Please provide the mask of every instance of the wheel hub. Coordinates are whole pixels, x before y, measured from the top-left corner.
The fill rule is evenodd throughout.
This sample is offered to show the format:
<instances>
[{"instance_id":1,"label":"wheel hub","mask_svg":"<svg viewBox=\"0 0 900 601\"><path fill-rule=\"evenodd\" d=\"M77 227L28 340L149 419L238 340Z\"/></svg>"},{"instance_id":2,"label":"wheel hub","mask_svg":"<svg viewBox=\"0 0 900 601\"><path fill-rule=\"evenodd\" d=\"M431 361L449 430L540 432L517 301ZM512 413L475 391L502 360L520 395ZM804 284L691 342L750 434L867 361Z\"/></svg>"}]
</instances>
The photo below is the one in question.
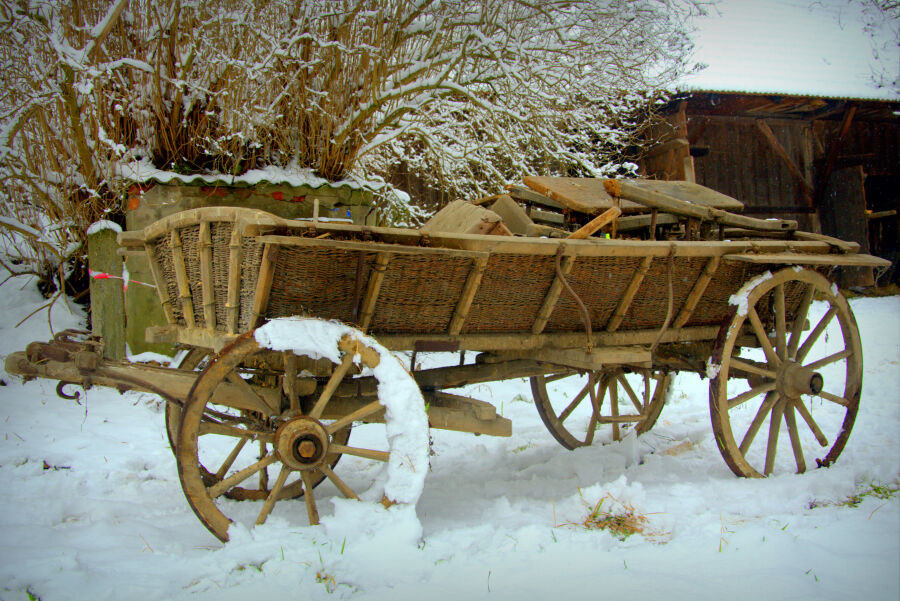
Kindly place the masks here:
<instances>
[{"instance_id":1,"label":"wheel hub","mask_svg":"<svg viewBox=\"0 0 900 601\"><path fill-rule=\"evenodd\" d=\"M312 470L322 463L328 453L329 437L324 427L318 420L308 417L297 417L282 424L275 433L274 448L280 460L289 467L296 470Z\"/></svg>"},{"instance_id":2,"label":"wheel hub","mask_svg":"<svg viewBox=\"0 0 900 601\"><path fill-rule=\"evenodd\" d=\"M795 399L804 394L811 395L818 395L824 387L824 380L821 374L796 362L790 361L785 361L779 370L776 381L776 389L783 397Z\"/></svg>"}]
</instances>

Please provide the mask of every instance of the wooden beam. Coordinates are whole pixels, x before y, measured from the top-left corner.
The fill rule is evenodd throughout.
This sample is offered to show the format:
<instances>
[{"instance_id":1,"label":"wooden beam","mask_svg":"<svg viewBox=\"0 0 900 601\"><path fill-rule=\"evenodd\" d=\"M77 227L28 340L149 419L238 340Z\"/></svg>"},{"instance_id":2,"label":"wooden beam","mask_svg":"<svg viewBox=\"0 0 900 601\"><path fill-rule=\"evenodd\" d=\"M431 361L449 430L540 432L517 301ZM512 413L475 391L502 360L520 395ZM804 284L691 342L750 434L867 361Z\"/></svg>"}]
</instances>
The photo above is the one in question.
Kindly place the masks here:
<instances>
[{"instance_id":1,"label":"wooden beam","mask_svg":"<svg viewBox=\"0 0 900 601\"><path fill-rule=\"evenodd\" d=\"M557 273L545 296L531 329L533 335L540 334L545 327L554 309L563 288L563 280ZM575 260L575 256L568 256L562 258L560 262L560 270L564 276L569 274L573 266Z\"/></svg>"},{"instance_id":2,"label":"wooden beam","mask_svg":"<svg viewBox=\"0 0 900 601\"><path fill-rule=\"evenodd\" d=\"M830 144L822 177L819 179L813 200L813 206L817 208L825 194L829 180L842 145L851 125L857 109L857 104L849 104L846 108L841 124L837 133L832 139Z\"/></svg>"},{"instance_id":3,"label":"wooden beam","mask_svg":"<svg viewBox=\"0 0 900 601\"><path fill-rule=\"evenodd\" d=\"M488 260L488 256L481 256L474 259L469 273L459 300L448 328L448 334L455 336L460 333L471 308L472 303L479 288Z\"/></svg>"},{"instance_id":4,"label":"wooden beam","mask_svg":"<svg viewBox=\"0 0 900 601\"><path fill-rule=\"evenodd\" d=\"M196 326L192 298L187 276L181 239L177 230L173 230L170 235L170 241L172 249L172 255L173 265L178 292L185 321L188 326Z\"/></svg>"},{"instance_id":5,"label":"wooden beam","mask_svg":"<svg viewBox=\"0 0 900 601\"><path fill-rule=\"evenodd\" d=\"M785 164L791 173L799 182L804 192L804 196L810 196L813 190L813 185L809 182L795 162L789 155L785 149L777 139L774 133L765 120L759 119L756 123L757 128L763 135L775 153Z\"/></svg>"},{"instance_id":6,"label":"wooden beam","mask_svg":"<svg viewBox=\"0 0 900 601\"><path fill-rule=\"evenodd\" d=\"M387 268L393 255L383 252L377 253L372 267L373 272L369 279L366 293L361 306L360 315L360 330L366 332L370 326L373 318L377 301Z\"/></svg>"},{"instance_id":7,"label":"wooden beam","mask_svg":"<svg viewBox=\"0 0 900 601\"><path fill-rule=\"evenodd\" d=\"M275 263L278 252L278 246L273 244L266 244L263 251L257 283L256 291L255 291L249 327L254 328L258 325L267 308L273 281L275 269Z\"/></svg>"},{"instance_id":8,"label":"wooden beam","mask_svg":"<svg viewBox=\"0 0 900 601\"><path fill-rule=\"evenodd\" d=\"M644 278L649 270L653 258L649 256L645 256L642 260L627 288L622 296L614 313L611 317L605 328L607 332L615 332L621 324L631 304L637 293Z\"/></svg>"},{"instance_id":9,"label":"wooden beam","mask_svg":"<svg viewBox=\"0 0 900 601\"><path fill-rule=\"evenodd\" d=\"M673 323L673 327L680 328L685 325L696 308L706 289L712 278L719 266L721 259L720 257L712 257L706 264L697 281L688 296L683 307Z\"/></svg>"},{"instance_id":10,"label":"wooden beam","mask_svg":"<svg viewBox=\"0 0 900 601\"><path fill-rule=\"evenodd\" d=\"M567 239L585 239L606 225L614 221L623 212L619 208L614 206L604 212L568 236Z\"/></svg>"},{"instance_id":11,"label":"wooden beam","mask_svg":"<svg viewBox=\"0 0 900 601\"><path fill-rule=\"evenodd\" d=\"M169 324L176 324L172 299L169 296L166 281L163 277L161 272L161 268L157 260L155 251L149 242L145 244L145 250L148 258L148 262L155 285L156 290L166 319Z\"/></svg>"}]
</instances>

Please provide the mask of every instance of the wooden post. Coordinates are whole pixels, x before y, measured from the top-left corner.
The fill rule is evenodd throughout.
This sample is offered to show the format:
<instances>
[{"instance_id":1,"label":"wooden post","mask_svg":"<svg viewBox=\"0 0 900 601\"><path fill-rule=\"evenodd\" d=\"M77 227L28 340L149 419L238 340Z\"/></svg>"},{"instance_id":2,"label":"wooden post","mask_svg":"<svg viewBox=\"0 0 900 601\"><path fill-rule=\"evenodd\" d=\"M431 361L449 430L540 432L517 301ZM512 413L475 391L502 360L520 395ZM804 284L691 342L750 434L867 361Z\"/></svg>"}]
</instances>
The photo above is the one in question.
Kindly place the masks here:
<instances>
[{"instance_id":1,"label":"wooden post","mask_svg":"<svg viewBox=\"0 0 900 601\"><path fill-rule=\"evenodd\" d=\"M125 338L124 303L122 259L117 254L116 229L102 228L88 229L88 257L91 274L90 285L92 334L102 337L104 344L104 357L115 360L122 359L126 356Z\"/></svg>"}]
</instances>

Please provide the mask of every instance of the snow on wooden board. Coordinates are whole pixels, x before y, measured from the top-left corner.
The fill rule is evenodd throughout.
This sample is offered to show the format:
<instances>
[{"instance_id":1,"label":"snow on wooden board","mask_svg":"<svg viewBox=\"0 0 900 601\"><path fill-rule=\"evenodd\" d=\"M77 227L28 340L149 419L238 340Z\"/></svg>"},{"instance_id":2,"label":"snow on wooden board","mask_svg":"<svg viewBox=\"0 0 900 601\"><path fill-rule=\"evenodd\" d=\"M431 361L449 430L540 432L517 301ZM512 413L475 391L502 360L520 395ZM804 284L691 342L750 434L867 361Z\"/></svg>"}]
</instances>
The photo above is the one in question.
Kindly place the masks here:
<instances>
[{"instance_id":1,"label":"snow on wooden board","mask_svg":"<svg viewBox=\"0 0 900 601\"><path fill-rule=\"evenodd\" d=\"M434 454L419 505L390 508L341 499L329 482L317 488L323 524L307 527L303 500L279 503L267 523L252 530L232 528L228 544L218 543L197 520L181 493L173 456L167 446L160 403L154 396L94 388L78 403L55 396L55 381L34 381L25 385L4 373L0 394L0 600L14 601L37 597L43 600L318 599L413 600L594 598L732 600L753 599L896 600L900 594L896 569L900 562L900 498L865 496L856 508L841 502L874 484L896 485L899 471L900 399L900 297L852 300L865 348L865 377L860 413L844 454L832 468L759 480L736 479L721 460L711 432L705 379L681 374L657 426L641 438L566 452L547 433L532 404L526 380L470 387L461 392L493 402L515 427L511 439L432 430ZM32 283L18 277L0 287L2 354L23 349L29 341L48 338L46 318L39 316L14 329L13 324L43 303ZM632 507L647 519L645 533L623 538L581 525L601 499L601 509ZM52 313L56 329L78 326L83 321L59 304ZM340 464L351 478L365 479L364 464L345 457ZM457 361L457 355L418 355L428 368Z\"/></svg>"}]
</instances>

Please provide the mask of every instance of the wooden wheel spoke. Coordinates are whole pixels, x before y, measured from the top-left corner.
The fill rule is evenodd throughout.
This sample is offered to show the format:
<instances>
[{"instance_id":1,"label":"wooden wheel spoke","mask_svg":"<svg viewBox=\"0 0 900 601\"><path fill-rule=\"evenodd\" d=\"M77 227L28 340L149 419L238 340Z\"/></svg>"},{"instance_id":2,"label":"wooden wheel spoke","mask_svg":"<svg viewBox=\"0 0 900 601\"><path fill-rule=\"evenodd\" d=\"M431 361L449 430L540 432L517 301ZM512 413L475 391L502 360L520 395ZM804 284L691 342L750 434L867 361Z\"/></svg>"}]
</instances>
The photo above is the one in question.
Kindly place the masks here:
<instances>
[{"instance_id":1,"label":"wooden wheel spoke","mask_svg":"<svg viewBox=\"0 0 900 601\"><path fill-rule=\"evenodd\" d=\"M618 387L614 379L610 377L608 388L610 396L610 412L612 418L617 418L619 415L618 398ZM619 441L620 439L619 423L614 421L612 424L613 438L614 441Z\"/></svg>"},{"instance_id":2,"label":"wooden wheel spoke","mask_svg":"<svg viewBox=\"0 0 900 601\"><path fill-rule=\"evenodd\" d=\"M793 359L799 346L803 328L808 315L808 312L815 294L815 287L808 284L796 313L791 330L788 345L788 357Z\"/></svg>"},{"instance_id":3,"label":"wooden wheel spoke","mask_svg":"<svg viewBox=\"0 0 900 601\"><path fill-rule=\"evenodd\" d=\"M827 438L821 430L806 407L802 400L798 400L794 405L797 411L806 423L819 443L823 447L827 447L829 443Z\"/></svg>"},{"instance_id":4,"label":"wooden wheel spoke","mask_svg":"<svg viewBox=\"0 0 900 601\"><path fill-rule=\"evenodd\" d=\"M777 452L778 440L780 429L780 425L784 411L785 399L781 399L774 405L770 422L769 434L766 453L764 474L768 475L772 473L774 466L775 457Z\"/></svg>"},{"instance_id":5,"label":"wooden wheel spoke","mask_svg":"<svg viewBox=\"0 0 900 601\"><path fill-rule=\"evenodd\" d=\"M326 427L326 431L331 435L351 424L355 421L359 421L384 409L384 406L378 401L374 401L342 417Z\"/></svg>"},{"instance_id":6,"label":"wooden wheel spoke","mask_svg":"<svg viewBox=\"0 0 900 601\"><path fill-rule=\"evenodd\" d=\"M268 469L264 469L259 471L259 490L264 491L268 489ZM260 442L260 451L259 458L261 459L267 455L267 450L265 442Z\"/></svg>"},{"instance_id":7,"label":"wooden wheel spoke","mask_svg":"<svg viewBox=\"0 0 900 601\"><path fill-rule=\"evenodd\" d=\"M797 468L797 473L802 473L806 471L806 466L801 443L794 413L794 401L788 399L785 404L784 417L788 430L792 448Z\"/></svg>"},{"instance_id":8,"label":"wooden wheel spoke","mask_svg":"<svg viewBox=\"0 0 900 601\"><path fill-rule=\"evenodd\" d=\"M258 516L255 523L258 525L263 524L274 507L282 490L286 480L292 470L286 465L282 465L280 472L271 490L268 495Z\"/></svg>"},{"instance_id":9,"label":"wooden wheel spoke","mask_svg":"<svg viewBox=\"0 0 900 601\"><path fill-rule=\"evenodd\" d=\"M813 362L804 367L815 370L847 358L852 355L851 351L847 349L833 354Z\"/></svg>"},{"instance_id":10,"label":"wooden wheel spoke","mask_svg":"<svg viewBox=\"0 0 900 601\"><path fill-rule=\"evenodd\" d=\"M775 367L779 366L781 362L777 355L754 307L750 307L748 311L748 318L755 334L766 356L768 362L771 367Z\"/></svg>"},{"instance_id":11,"label":"wooden wheel spoke","mask_svg":"<svg viewBox=\"0 0 900 601\"><path fill-rule=\"evenodd\" d=\"M730 368L744 372L762 376L774 380L776 377L776 372L765 368L760 364L751 363L747 361L734 357L730 358Z\"/></svg>"},{"instance_id":12,"label":"wooden wheel spoke","mask_svg":"<svg viewBox=\"0 0 900 601\"><path fill-rule=\"evenodd\" d=\"M798 350L795 359L796 361L802 363L818 339L825 330L828 325L837 313L837 306L832 306L814 328Z\"/></svg>"},{"instance_id":13,"label":"wooden wheel spoke","mask_svg":"<svg viewBox=\"0 0 900 601\"><path fill-rule=\"evenodd\" d=\"M850 408L851 404L850 400L824 391L821 391L817 396L842 406Z\"/></svg>"},{"instance_id":14,"label":"wooden wheel spoke","mask_svg":"<svg viewBox=\"0 0 900 601\"><path fill-rule=\"evenodd\" d=\"M570 372L561 372L563 373L551 374L553 375L544 376L544 383L551 383L567 377L573 374Z\"/></svg>"},{"instance_id":15,"label":"wooden wheel spoke","mask_svg":"<svg viewBox=\"0 0 900 601\"><path fill-rule=\"evenodd\" d=\"M255 430L244 429L211 422L201 422L198 428L198 435L214 434L244 439L257 440L264 442L273 442L274 436L272 433Z\"/></svg>"},{"instance_id":16,"label":"wooden wheel spoke","mask_svg":"<svg viewBox=\"0 0 900 601\"><path fill-rule=\"evenodd\" d=\"M319 524L319 517L316 505L313 491L314 485L311 472L306 470L301 471L301 476L304 486L304 496L310 525L315 525Z\"/></svg>"},{"instance_id":17,"label":"wooden wheel spoke","mask_svg":"<svg viewBox=\"0 0 900 601\"><path fill-rule=\"evenodd\" d=\"M564 422L578 406L589 392L594 384L593 376L589 376L588 382L574 398L572 402L559 414L558 419L560 422Z\"/></svg>"},{"instance_id":18,"label":"wooden wheel spoke","mask_svg":"<svg viewBox=\"0 0 900 601\"><path fill-rule=\"evenodd\" d=\"M346 374L352 364L354 355L348 352L344 354L342 361L334 370L316 403L310 412L310 416L317 419L321 416L331 397Z\"/></svg>"},{"instance_id":19,"label":"wooden wheel spoke","mask_svg":"<svg viewBox=\"0 0 900 601\"><path fill-rule=\"evenodd\" d=\"M230 469L239 454L249 439L247 438L242 438L237 443L215 474L216 480L222 480Z\"/></svg>"},{"instance_id":20,"label":"wooden wheel spoke","mask_svg":"<svg viewBox=\"0 0 900 601\"><path fill-rule=\"evenodd\" d=\"M386 462L389 460L390 452L352 447L333 443L329 445L329 450L338 453L346 454L374 460Z\"/></svg>"},{"instance_id":21,"label":"wooden wheel spoke","mask_svg":"<svg viewBox=\"0 0 900 601\"><path fill-rule=\"evenodd\" d=\"M337 474L326 465L322 464L318 468L338 489L346 498L349 498L359 500L358 496Z\"/></svg>"},{"instance_id":22,"label":"wooden wheel spoke","mask_svg":"<svg viewBox=\"0 0 900 601\"><path fill-rule=\"evenodd\" d=\"M786 323L785 293L784 288L784 284L780 284L775 287L774 294L774 304L776 323L776 339L777 351L779 358L783 361L787 359L788 351Z\"/></svg>"},{"instance_id":23,"label":"wooden wheel spoke","mask_svg":"<svg viewBox=\"0 0 900 601\"><path fill-rule=\"evenodd\" d=\"M775 390L776 384L775 382L768 382L756 387L755 387L728 400L728 409L730 410L765 392L770 392Z\"/></svg>"},{"instance_id":24,"label":"wooden wheel spoke","mask_svg":"<svg viewBox=\"0 0 900 601\"><path fill-rule=\"evenodd\" d=\"M637 396L625 377L625 373L619 372L616 377L619 382L634 406L639 415L642 413L644 409L639 398Z\"/></svg>"},{"instance_id":25,"label":"wooden wheel spoke","mask_svg":"<svg viewBox=\"0 0 900 601\"><path fill-rule=\"evenodd\" d=\"M746 454L754 439L766 418L772 410L772 409L779 399L779 395L773 391L767 394L760 406L753 420L747 430L740 444L739 449L742 454Z\"/></svg>"},{"instance_id":26,"label":"wooden wheel spoke","mask_svg":"<svg viewBox=\"0 0 900 601\"><path fill-rule=\"evenodd\" d=\"M241 470L208 488L207 492L211 498L215 498L221 495L231 488L241 483L269 465L278 460L274 453L264 457L253 464Z\"/></svg>"}]
</instances>

